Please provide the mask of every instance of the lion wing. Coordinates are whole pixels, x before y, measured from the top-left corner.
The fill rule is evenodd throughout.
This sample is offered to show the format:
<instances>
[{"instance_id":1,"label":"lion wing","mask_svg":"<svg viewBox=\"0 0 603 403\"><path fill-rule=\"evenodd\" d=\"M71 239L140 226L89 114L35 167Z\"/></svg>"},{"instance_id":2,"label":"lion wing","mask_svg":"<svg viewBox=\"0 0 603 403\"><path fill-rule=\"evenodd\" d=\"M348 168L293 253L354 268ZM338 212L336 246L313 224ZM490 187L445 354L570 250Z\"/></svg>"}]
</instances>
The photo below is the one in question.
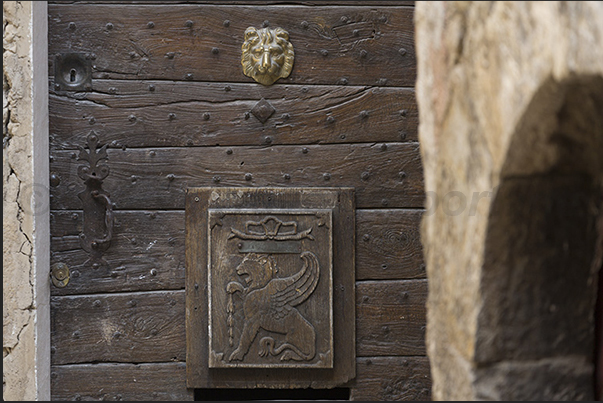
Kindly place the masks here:
<instances>
[{"instance_id":1,"label":"lion wing","mask_svg":"<svg viewBox=\"0 0 603 403\"><path fill-rule=\"evenodd\" d=\"M300 304L306 300L313 292L318 284L320 271L317 257L313 253L305 251L300 255L304 262L304 266L298 273L286 278L272 280L275 284L277 291L271 295L271 306L275 312L277 317L281 317L292 309L291 308Z\"/></svg>"}]
</instances>

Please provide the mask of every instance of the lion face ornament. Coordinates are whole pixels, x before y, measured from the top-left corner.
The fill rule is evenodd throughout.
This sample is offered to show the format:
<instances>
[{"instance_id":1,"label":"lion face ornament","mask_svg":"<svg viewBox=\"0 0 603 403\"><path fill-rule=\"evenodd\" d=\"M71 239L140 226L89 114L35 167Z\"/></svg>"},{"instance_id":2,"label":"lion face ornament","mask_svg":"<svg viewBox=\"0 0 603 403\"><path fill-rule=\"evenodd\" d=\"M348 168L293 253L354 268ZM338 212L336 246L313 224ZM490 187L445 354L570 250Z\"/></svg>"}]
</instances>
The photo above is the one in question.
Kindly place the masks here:
<instances>
[{"instance_id":1,"label":"lion face ornament","mask_svg":"<svg viewBox=\"0 0 603 403\"><path fill-rule=\"evenodd\" d=\"M271 85L280 78L285 78L289 76L292 70L294 59L294 53L293 46L289 41L289 33L281 28L272 29L268 28L257 29L253 27L248 27L244 33L245 40L242 46L242 57L241 61L245 75L264 85Z\"/></svg>"}]
</instances>

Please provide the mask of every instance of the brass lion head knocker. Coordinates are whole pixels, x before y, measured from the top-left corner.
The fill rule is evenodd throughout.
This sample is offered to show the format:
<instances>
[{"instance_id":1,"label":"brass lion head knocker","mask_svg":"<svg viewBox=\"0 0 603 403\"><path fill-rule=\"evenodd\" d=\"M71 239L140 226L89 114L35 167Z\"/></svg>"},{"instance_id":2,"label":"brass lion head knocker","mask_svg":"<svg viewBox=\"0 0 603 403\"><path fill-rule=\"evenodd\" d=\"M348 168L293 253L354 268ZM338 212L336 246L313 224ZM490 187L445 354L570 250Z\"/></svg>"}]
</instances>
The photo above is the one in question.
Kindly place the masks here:
<instances>
[{"instance_id":1,"label":"brass lion head knocker","mask_svg":"<svg viewBox=\"0 0 603 403\"><path fill-rule=\"evenodd\" d=\"M293 67L294 57L293 45L288 41L289 37L288 32L280 28L271 29L267 28L256 29L253 26L246 29L244 36L245 38L242 48L242 56L241 61L245 75L264 85L271 85L280 78L285 78L289 76Z\"/></svg>"}]
</instances>

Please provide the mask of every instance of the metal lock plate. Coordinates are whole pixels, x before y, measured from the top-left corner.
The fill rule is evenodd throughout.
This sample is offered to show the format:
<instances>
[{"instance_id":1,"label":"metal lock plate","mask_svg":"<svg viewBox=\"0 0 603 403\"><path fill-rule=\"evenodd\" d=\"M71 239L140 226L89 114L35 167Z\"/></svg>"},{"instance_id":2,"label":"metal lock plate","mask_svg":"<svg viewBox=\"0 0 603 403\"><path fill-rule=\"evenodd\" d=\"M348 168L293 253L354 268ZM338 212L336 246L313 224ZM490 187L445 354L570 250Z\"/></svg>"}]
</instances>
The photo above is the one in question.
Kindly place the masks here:
<instances>
[{"instance_id":1,"label":"metal lock plate","mask_svg":"<svg viewBox=\"0 0 603 403\"><path fill-rule=\"evenodd\" d=\"M279 387L302 387L311 382L316 387L333 387L344 383L355 375L354 216L353 190L348 188L194 188L187 191L186 218L187 240L186 298L187 310L187 382L189 387L252 387L253 383Z\"/></svg>"},{"instance_id":2,"label":"metal lock plate","mask_svg":"<svg viewBox=\"0 0 603 403\"><path fill-rule=\"evenodd\" d=\"M68 266L64 263L56 263L51 266L51 270L50 274L52 283L55 287L62 288L68 284L70 280L70 271Z\"/></svg>"},{"instance_id":3,"label":"metal lock plate","mask_svg":"<svg viewBox=\"0 0 603 403\"><path fill-rule=\"evenodd\" d=\"M92 89L92 71L90 55L81 53L63 53L55 55L54 68L54 77L55 89L61 91L88 91Z\"/></svg>"}]
</instances>

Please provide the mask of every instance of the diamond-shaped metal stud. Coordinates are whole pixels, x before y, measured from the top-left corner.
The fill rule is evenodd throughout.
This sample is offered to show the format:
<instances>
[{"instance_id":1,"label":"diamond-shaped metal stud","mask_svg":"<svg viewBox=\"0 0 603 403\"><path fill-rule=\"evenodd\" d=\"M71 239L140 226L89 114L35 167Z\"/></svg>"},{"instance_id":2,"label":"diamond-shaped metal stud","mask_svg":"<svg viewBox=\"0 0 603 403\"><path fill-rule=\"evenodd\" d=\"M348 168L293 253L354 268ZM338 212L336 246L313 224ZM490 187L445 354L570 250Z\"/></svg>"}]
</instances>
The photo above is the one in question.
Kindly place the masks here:
<instances>
[{"instance_id":1,"label":"diamond-shaped metal stud","mask_svg":"<svg viewBox=\"0 0 603 403\"><path fill-rule=\"evenodd\" d=\"M275 111L274 107L267 101L263 97L251 110L252 113L261 123L265 123L272 115Z\"/></svg>"}]
</instances>

